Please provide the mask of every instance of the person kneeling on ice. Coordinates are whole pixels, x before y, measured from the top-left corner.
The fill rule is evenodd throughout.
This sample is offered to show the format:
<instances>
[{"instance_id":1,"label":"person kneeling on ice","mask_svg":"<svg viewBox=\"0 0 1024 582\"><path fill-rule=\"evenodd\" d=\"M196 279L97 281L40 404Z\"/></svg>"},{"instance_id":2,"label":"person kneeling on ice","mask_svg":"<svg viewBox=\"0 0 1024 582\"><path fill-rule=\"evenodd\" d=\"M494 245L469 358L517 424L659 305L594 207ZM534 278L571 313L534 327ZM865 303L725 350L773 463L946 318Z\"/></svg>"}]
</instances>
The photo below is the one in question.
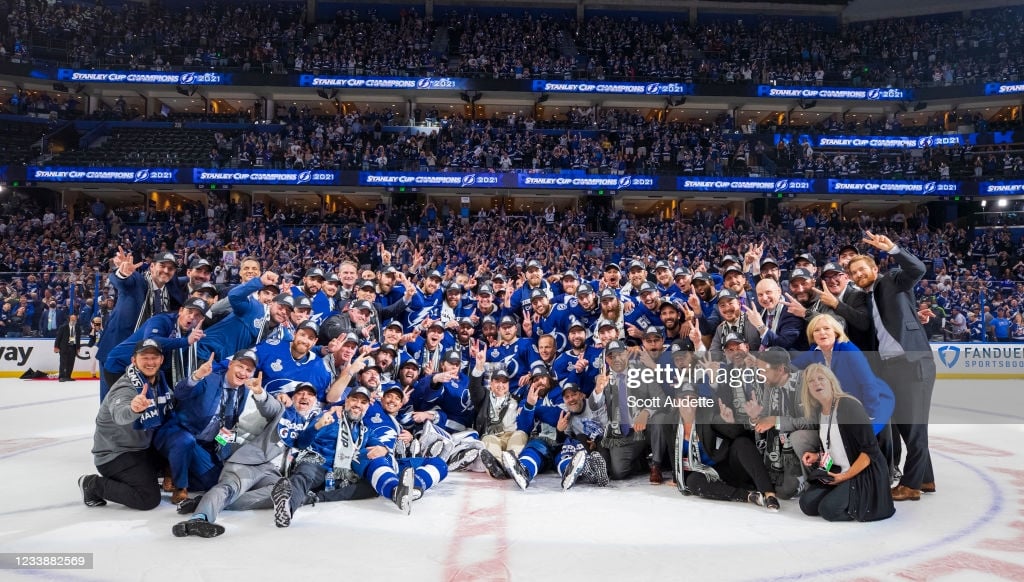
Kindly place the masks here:
<instances>
[{"instance_id":1,"label":"person kneeling on ice","mask_svg":"<svg viewBox=\"0 0 1024 582\"><path fill-rule=\"evenodd\" d=\"M595 387L590 397L586 397L580 386L574 383L567 383L562 386L565 412L562 413L556 426L560 436L566 437L558 458L557 465L558 472L562 475L562 488L565 492L578 482L595 484L600 487L608 486L609 480L606 462L599 449L601 438L606 429L607 416L603 401L603 392L607 382L607 376L599 375Z\"/></svg>"},{"instance_id":2,"label":"person kneeling on ice","mask_svg":"<svg viewBox=\"0 0 1024 582\"><path fill-rule=\"evenodd\" d=\"M475 388L472 383L474 407L477 411L477 418L474 427L481 436L485 448L479 452L479 458L490 476L496 479L509 478L500 462L501 454L507 450L518 456L527 443L529 438L527 434L517 428L518 399L510 393L509 381L510 377L507 371L502 366L492 373L488 390L481 385Z\"/></svg>"},{"instance_id":3,"label":"person kneeling on ice","mask_svg":"<svg viewBox=\"0 0 1024 582\"><path fill-rule=\"evenodd\" d=\"M372 392L366 386L356 386L349 392L342 407L333 407L322 414L296 438L295 447L303 450L296 457L294 468L290 476L279 480L274 486L271 493L274 509L275 526L288 527L296 510L310 498L309 493L323 492L322 499L333 501L370 498L378 494L388 497L402 510L408 513L411 507L411 498L414 485L414 470L410 467L403 469L397 480L386 482L379 493L365 478L369 462L387 455L388 449L371 439L363 419L372 401Z\"/></svg>"},{"instance_id":4,"label":"person kneeling on ice","mask_svg":"<svg viewBox=\"0 0 1024 582\"><path fill-rule=\"evenodd\" d=\"M520 407L517 417L517 428L532 436L518 456L511 451L503 451L502 462L504 469L520 488L525 490L537 474L553 463L555 454L559 447L557 425L565 410L561 405L560 393L553 393L554 380L545 366L537 366L530 370L530 381L524 404Z\"/></svg>"},{"instance_id":5,"label":"person kneeling on ice","mask_svg":"<svg viewBox=\"0 0 1024 582\"><path fill-rule=\"evenodd\" d=\"M93 449L94 461L99 474L82 475L78 482L85 505L93 507L106 505L107 500L122 504L133 509L150 510L160 505L160 489L157 479L158 456L152 446L153 434L168 420L171 410L170 389L160 369L165 359L159 344L153 338L137 342L128 368L103 399L96 417Z\"/></svg>"},{"instance_id":6,"label":"person kneeling on ice","mask_svg":"<svg viewBox=\"0 0 1024 582\"><path fill-rule=\"evenodd\" d=\"M684 495L693 495L714 500L747 502L765 506L768 511L777 512L780 508L769 474L744 426L735 422L730 409L722 405L716 406L713 399L699 396L695 387L689 384L682 388L676 403L681 418L676 441L675 477L677 486ZM749 490L751 478L756 484L757 490Z\"/></svg>"},{"instance_id":7,"label":"person kneeling on ice","mask_svg":"<svg viewBox=\"0 0 1024 582\"><path fill-rule=\"evenodd\" d=\"M390 384L385 389L380 401L372 404L366 414L365 423L369 432L369 438L387 448L389 453L381 457L369 461L365 470L365 476L379 495L390 496L389 490L397 482L402 471L410 467L414 469L415 483L412 500L420 499L423 492L447 477L449 469L448 464L439 457L396 457L395 447L400 441L407 446L413 441L413 435L402 427L397 416L407 398L404 390L396 384ZM329 493L317 496L319 500L331 501Z\"/></svg>"},{"instance_id":8,"label":"person kneeling on ice","mask_svg":"<svg viewBox=\"0 0 1024 582\"><path fill-rule=\"evenodd\" d=\"M273 486L281 477L281 457L292 444L299 427L304 428L312 414L317 408L317 389L310 383L301 383L295 386L290 398L276 398L267 394L259 377L250 381L248 385L260 417L265 423L263 427L250 433L244 444L227 459L217 483L204 495L184 501L178 507L178 513L194 512L189 520L180 522L173 526L172 532L175 537L196 536L206 538L219 536L224 533L224 527L216 523L219 512L225 509L240 510L270 507L270 493ZM287 407L281 400L293 402L293 407Z\"/></svg>"}]
</instances>

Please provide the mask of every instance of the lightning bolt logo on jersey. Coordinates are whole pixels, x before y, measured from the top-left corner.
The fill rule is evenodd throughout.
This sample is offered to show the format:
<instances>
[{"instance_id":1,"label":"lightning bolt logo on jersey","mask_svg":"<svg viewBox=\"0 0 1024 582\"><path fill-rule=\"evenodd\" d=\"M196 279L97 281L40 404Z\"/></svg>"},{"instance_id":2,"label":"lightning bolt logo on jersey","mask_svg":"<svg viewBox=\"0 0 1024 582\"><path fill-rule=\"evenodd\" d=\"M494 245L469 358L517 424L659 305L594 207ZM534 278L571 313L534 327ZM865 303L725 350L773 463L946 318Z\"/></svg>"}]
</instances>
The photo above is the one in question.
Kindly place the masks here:
<instances>
[{"instance_id":1,"label":"lightning bolt logo on jersey","mask_svg":"<svg viewBox=\"0 0 1024 582\"><path fill-rule=\"evenodd\" d=\"M255 350L261 363L259 371L263 372L263 381L268 393L275 394L282 392L287 384L291 382L308 382L316 388L318 400L322 401L332 380L332 374L324 359L318 357L312 352L308 353L302 360L296 361L291 355L289 343L270 340L257 345Z\"/></svg>"},{"instance_id":2,"label":"lightning bolt logo on jersey","mask_svg":"<svg viewBox=\"0 0 1024 582\"><path fill-rule=\"evenodd\" d=\"M559 352L564 351L567 341L566 336L570 312L568 308L563 304L552 304L548 316L539 316L536 328L541 334L549 334L555 337L556 345L556 350Z\"/></svg>"},{"instance_id":3,"label":"lightning bolt logo on jersey","mask_svg":"<svg viewBox=\"0 0 1024 582\"><path fill-rule=\"evenodd\" d=\"M443 292L438 290L428 296L424 295L418 288L415 294L409 304L405 316L405 328L410 329L418 327L423 324L427 317L436 318L439 313L440 307L443 300Z\"/></svg>"}]
</instances>

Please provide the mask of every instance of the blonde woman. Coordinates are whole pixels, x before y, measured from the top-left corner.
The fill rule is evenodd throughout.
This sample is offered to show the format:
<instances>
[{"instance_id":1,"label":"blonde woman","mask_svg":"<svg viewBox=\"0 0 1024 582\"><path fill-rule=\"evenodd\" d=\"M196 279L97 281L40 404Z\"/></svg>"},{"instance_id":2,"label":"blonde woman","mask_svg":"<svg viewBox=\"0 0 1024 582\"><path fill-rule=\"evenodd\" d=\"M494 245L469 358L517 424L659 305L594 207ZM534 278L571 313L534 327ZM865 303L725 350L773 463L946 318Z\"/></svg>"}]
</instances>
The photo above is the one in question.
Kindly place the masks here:
<instances>
[{"instance_id":1,"label":"blonde woman","mask_svg":"<svg viewBox=\"0 0 1024 582\"><path fill-rule=\"evenodd\" d=\"M874 521L890 518L895 512L889 485L888 466L879 448L870 419L859 401L843 392L838 380L831 370L820 364L810 364L803 373L802 400L805 416L819 419L819 431L822 448L819 453L805 452L802 461L813 474L821 474L825 479L814 479L800 498L800 508L806 515L820 516L829 521ZM827 472L827 476L815 468Z\"/></svg>"}]
</instances>

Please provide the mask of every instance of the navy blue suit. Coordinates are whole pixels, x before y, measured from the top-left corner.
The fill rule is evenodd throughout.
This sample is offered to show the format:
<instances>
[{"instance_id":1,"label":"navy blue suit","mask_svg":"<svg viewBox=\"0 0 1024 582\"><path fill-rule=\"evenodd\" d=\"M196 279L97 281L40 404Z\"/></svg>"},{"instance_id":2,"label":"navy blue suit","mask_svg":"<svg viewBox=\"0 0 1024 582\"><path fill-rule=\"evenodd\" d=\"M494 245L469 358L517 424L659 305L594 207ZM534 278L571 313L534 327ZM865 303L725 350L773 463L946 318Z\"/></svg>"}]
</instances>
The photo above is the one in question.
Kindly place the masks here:
<instances>
[{"instance_id":1,"label":"navy blue suit","mask_svg":"<svg viewBox=\"0 0 1024 582\"><path fill-rule=\"evenodd\" d=\"M118 298L107 322L97 350L96 357L98 361L104 361L111 350L138 329L139 316L153 298L149 290L149 277L138 271L123 279L116 271L107 278L117 292ZM162 289L167 295L167 311L176 311L187 299L187 291L173 279Z\"/></svg>"},{"instance_id":2,"label":"navy blue suit","mask_svg":"<svg viewBox=\"0 0 1024 582\"><path fill-rule=\"evenodd\" d=\"M154 445L167 458L171 468L175 487L185 489L191 485L194 489L205 490L217 483L222 464L215 439L220 427L231 429L235 426L243 410L248 391L244 386L234 389L226 388L224 382L225 370L211 374L194 385L188 378L174 387L175 408L172 416L157 432L154 438ZM221 404L226 392L227 396L223 408Z\"/></svg>"}]
</instances>

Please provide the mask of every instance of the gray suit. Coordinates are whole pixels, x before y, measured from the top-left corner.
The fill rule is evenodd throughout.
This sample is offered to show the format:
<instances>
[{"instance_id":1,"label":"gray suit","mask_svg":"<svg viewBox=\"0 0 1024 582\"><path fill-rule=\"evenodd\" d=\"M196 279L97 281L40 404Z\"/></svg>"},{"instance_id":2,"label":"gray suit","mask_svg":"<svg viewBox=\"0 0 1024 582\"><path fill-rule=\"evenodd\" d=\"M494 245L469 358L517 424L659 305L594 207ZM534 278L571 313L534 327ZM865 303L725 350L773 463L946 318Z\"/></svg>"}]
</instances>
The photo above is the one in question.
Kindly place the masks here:
<instances>
[{"instance_id":1,"label":"gray suit","mask_svg":"<svg viewBox=\"0 0 1024 582\"><path fill-rule=\"evenodd\" d=\"M639 405L645 403L650 396L656 396L651 385L641 383L634 387L625 385L626 372L621 376L609 369L609 383L604 392L604 403L606 407L608 423L602 443L607 453L609 477L614 480L624 479L642 470L648 448L648 431L632 431L632 424L643 410L648 410L648 424L652 422L657 411ZM622 421L621 393L624 393L628 409L624 412L628 419L628 424ZM640 367L631 360L629 367L635 369Z\"/></svg>"}]
</instances>

